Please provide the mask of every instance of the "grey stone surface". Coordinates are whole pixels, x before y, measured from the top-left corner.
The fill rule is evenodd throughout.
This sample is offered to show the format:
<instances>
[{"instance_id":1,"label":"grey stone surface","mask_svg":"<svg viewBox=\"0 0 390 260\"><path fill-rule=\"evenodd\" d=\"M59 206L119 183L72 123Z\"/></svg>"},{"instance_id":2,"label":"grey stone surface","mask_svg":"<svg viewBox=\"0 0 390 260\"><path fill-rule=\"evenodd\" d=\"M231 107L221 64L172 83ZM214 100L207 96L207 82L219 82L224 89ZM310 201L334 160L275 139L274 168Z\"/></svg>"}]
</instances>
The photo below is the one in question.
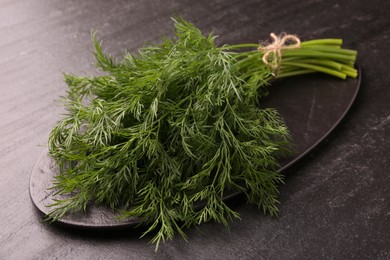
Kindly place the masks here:
<instances>
[{"instance_id":1,"label":"grey stone surface","mask_svg":"<svg viewBox=\"0 0 390 260\"><path fill-rule=\"evenodd\" d=\"M390 259L390 180L389 167L390 142L389 138L390 120L389 59L390 20L388 14L390 1L293 1L289 0L273 1L115 1L5 0L0 3L0 220L0 259ZM340 126L313 154L289 172L285 185L280 190L280 215L278 219L265 216L258 210L238 200L231 203L241 216L241 220L233 222L229 231L220 225L212 223L188 230L188 242L178 237L164 244L156 254L153 245L147 244L149 237L138 239L142 230L133 229L112 233L91 233L42 224L29 197L29 177L34 164L43 148L38 145L45 145L50 130L63 111L54 100L65 93L66 87L62 80L61 71L84 75L97 72L94 68L89 37L91 29L97 29L108 51L119 56L126 49L134 51L146 42L157 42L162 35L171 35L170 16L176 13L195 23L204 31L214 31L221 36L218 41L222 43L256 42L260 39L267 39L269 33L285 31L297 34L304 39L328 37L342 37L348 47L359 50L359 62L363 69L362 88L352 109Z\"/></svg>"}]
</instances>

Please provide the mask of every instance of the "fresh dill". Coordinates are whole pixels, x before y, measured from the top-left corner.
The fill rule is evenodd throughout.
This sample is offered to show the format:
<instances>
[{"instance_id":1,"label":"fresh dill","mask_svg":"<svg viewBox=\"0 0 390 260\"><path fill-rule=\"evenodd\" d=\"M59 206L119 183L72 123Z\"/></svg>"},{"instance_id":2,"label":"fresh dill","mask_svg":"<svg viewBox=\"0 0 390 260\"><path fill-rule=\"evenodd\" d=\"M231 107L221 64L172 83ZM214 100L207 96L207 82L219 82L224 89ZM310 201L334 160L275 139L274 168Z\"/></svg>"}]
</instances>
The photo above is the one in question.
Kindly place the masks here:
<instances>
[{"instance_id":1,"label":"fresh dill","mask_svg":"<svg viewBox=\"0 0 390 260\"><path fill-rule=\"evenodd\" d=\"M136 216L148 227L145 233L153 231L155 235L152 241L157 246L178 233L185 236L184 228L214 220L225 225L240 215L229 207L223 199L229 193L239 191L246 195L248 202L256 205L268 214L278 215L278 187L283 181L283 175L277 172L278 166L277 156L288 150L289 138L288 131L275 108L260 109L259 104L262 97L267 94L267 85L275 78L320 71L344 78L348 76L357 77L352 65L357 53L339 48L340 42L323 40L303 42L300 49L284 49L282 62L277 75L273 69L262 62L261 51L241 51L248 47L257 47L251 44L216 46L214 35L205 36L192 24L180 18L174 18L176 38L166 39L160 44L143 47L136 56L127 52L122 61L116 61L104 52L94 34L92 38L97 66L106 74L102 76L82 77L66 74L65 81L69 87L65 103L67 114L53 129L49 138L49 152L59 169L53 185L58 194L67 195L68 199L56 200L48 217L52 220L58 220L69 214L86 209L89 203L104 204L111 208L123 210L122 218Z\"/></svg>"}]
</instances>

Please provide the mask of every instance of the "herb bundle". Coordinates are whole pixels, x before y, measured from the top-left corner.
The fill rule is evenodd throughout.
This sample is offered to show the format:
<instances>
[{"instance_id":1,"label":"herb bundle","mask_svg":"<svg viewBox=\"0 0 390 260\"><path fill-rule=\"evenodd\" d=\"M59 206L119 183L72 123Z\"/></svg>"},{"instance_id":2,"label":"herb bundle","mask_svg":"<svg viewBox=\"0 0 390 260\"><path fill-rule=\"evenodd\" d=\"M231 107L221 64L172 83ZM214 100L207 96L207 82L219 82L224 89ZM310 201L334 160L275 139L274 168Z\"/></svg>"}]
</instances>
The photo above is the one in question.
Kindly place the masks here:
<instances>
[{"instance_id":1,"label":"herb bundle","mask_svg":"<svg viewBox=\"0 0 390 260\"><path fill-rule=\"evenodd\" d=\"M49 138L49 153L54 159L60 171L52 185L59 195L68 195L66 199L56 200L48 217L52 220L58 220L71 213L86 209L89 203L99 203L122 211L121 218L138 217L149 227L145 233L156 232L152 242L158 247L159 243L173 237L176 232L184 236L183 228L214 220L227 225L230 220L239 217L238 213L229 208L223 199L229 193L238 191L244 193L249 203L257 205L266 213L276 215L278 211L278 185L283 182L283 176L277 172L278 165L277 156L288 150L289 139L288 130L274 108L259 109L260 98L267 95L267 87L273 79L314 72L322 72L342 78L358 76L353 66L357 52L340 48L341 40L335 39L314 40L300 43L298 48L275 49L263 47L247 51L252 47L258 48L258 44L247 44L216 46L214 35L205 36L192 24L177 17L174 21L176 39L164 39L161 44L143 47L137 55L127 53L120 62L103 53L101 46L93 34L94 53L99 67L106 74L102 76L82 77L66 74L65 80L69 87L65 103L67 114L53 129ZM267 53L266 63L261 57Z\"/></svg>"}]
</instances>

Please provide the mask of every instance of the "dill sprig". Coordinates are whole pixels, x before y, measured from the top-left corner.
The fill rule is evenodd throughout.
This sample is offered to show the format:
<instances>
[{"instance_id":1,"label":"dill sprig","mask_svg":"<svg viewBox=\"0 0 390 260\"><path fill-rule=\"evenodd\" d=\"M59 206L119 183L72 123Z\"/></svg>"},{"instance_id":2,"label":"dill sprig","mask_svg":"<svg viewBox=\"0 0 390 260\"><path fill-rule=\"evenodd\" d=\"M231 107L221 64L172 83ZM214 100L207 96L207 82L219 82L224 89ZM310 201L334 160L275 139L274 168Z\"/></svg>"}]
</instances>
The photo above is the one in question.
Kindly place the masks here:
<instances>
[{"instance_id":1,"label":"dill sprig","mask_svg":"<svg viewBox=\"0 0 390 260\"><path fill-rule=\"evenodd\" d=\"M59 220L67 214L86 209L89 203L103 204L113 209L122 210L121 218L138 217L148 227L145 234L153 231L155 235L152 241L157 246L178 233L185 237L184 228L210 221L214 221L227 225L232 220L240 216L229 207L222 198L235 190L244 193L249 203L256 205L268 214L278 215L278 187L283 181L283 175L277 172L278 164L277 157L288 150L289 138L288 131L275 108L258 108L261 97L267 94L267 87L274 78L313 72L315 70L330 71L337 69L356 76L351 66L335 64L341 61L345 64L351 64L350 60L340 58L327 63L324 57L309 54L330 53L328 49L336 45L323 42L317 44L303 43L301 49L283 51L283 62L278 75L262 62L260 51L241 51L252 44L216 46L214 35L205 36L192 24L180 18L174 18L175 39L164 39L161 44L144 47L135 55L127 53L121 61L117 61L104 53L94 33L92 38L97 66L106 74L102 76L80 77L69 74L64 75L69 90L64 101L67 112L65 116L53 129L49 138L49 153L54 159L59 169L53 185L57 193L68 197L55 201L48 217L52 220Z\"/></svg>"}]
</instances>

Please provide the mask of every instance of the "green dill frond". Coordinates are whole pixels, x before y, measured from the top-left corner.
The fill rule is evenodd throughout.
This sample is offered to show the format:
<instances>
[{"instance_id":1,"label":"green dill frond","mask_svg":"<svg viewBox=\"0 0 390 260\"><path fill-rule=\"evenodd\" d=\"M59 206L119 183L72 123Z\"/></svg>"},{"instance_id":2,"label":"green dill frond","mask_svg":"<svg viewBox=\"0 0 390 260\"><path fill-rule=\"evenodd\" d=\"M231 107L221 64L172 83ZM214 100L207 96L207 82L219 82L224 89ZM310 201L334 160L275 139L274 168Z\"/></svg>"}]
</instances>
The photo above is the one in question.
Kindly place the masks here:
<instances>
[{"instance_id":1,"label":"green dill frond","mask_svg":"<svg viewBox=\"0 0 390 260\"><path fill-rule=\"evenodd\" d=\"M59 174L54 181L53 188L59 194L66 195L67 199L54 201L49 218L56 221L68 214L86 209L88 203L99 203L115 209L126 207L121 218L139 217L148 228L145 233L156 232L152 241L157 246L178 233L184 236L184 228L214 220L225 225L240 215L225 204L223 197L233 191L239 191L245 194L249 203L256 205L266 213L276 215L278 211L278 187L283 181L283 176L275 171L278 167L277 156L288 149L289 138L288 130L276 110L271 108L259 109L259 102L267 92L266 88L275 75L271 68L263 63L258 51L235 52L240 46L215 46L215 35L205 36L192 24L176 16L173 20L176 34L176 39L165 39L161 44L143 47L137 55L126 53L122 61L114 61L112 57L104 53L94 32L92 38L97 67L107 74L94 77L79 77L65 73L64 78L69 87L68 96L63 100L67 113L51 132L49 139L49 151L59 168ZM284 72L302 73L294 69L285 68Z\"/></svg>"}]
</instances>

